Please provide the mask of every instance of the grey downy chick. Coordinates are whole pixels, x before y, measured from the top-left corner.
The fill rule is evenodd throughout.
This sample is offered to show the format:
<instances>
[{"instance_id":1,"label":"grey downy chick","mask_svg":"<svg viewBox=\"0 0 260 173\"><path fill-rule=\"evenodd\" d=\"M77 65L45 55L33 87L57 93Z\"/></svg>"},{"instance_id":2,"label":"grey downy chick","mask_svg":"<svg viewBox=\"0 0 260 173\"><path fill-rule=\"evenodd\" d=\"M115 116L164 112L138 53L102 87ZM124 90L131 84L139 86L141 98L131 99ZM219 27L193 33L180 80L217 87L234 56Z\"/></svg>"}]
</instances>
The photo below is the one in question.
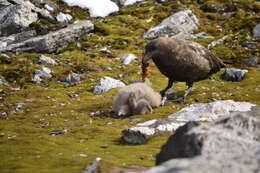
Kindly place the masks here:
<instances>
[{"instance_id":1,"label":"grey downy chick","mask_svg":"<svg viewBox=\"0 0 260 173\"><path fill-rule=\"evenodd\" d=\"M137 113L140 114L147 112L147 110L151 112L153 107L154 108L160 106L161 99L161 95L153 90L148 84L141 82L137 82L139 83L134 83L124 87L121 89L119 91L116 95L113 100L112 107L113 112L114 112L119 116L127 116L132 115Z\"/></svg>"}]
</instances>

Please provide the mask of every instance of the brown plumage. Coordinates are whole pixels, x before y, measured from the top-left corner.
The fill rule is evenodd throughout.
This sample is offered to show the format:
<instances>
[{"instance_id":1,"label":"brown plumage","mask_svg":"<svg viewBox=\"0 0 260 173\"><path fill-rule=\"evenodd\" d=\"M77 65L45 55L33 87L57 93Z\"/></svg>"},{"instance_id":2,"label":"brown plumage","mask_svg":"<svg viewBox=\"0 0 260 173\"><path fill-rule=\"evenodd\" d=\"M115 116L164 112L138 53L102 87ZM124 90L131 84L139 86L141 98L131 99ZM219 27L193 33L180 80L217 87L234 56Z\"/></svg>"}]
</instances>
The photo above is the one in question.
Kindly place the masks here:
<instances>
[{"instance_id":1,"label":"brown plumage","mask_svg":"<svg viewBox=\"0 0 260 173\"><path fill-rule=\"evenodd\" d=\"M161 91L162 96L165 96L165 92L172 87L173 82L177 81L186 82L188 88L185 92L183 99L187 96L191 89L194 82L206 79L212 74L218 72L224 65L222 61L218 58L211 54L209 50L197 43L190 41L176 39L170 38L158 38L148 43L145 48L145 54L142 60L142 64L146 64L144 65L147 66L148 60L152 58L152 59L162 74L164 74L169 80L168 85L165 89Z\"/></svg>"}]
</instances>

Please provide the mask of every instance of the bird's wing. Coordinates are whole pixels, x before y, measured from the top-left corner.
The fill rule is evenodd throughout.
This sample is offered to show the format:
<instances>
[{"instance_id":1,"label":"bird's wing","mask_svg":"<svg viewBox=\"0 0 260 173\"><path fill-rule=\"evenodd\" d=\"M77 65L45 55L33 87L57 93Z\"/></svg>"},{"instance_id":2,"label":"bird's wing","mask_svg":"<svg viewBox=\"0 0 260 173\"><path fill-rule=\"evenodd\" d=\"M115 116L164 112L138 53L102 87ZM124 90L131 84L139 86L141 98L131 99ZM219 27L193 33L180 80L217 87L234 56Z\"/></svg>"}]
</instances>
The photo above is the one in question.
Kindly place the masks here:
<instances>
[{"instance_id":1,"label":"bird's wing","mask_svg":"<svg viewBox=\"0 0 260 173\"><path fill-rule=\"evenodd\" d=\"M221 68L225 66L221 59L218 58L211 53L208 49L201 45L195 42L193 42L187 41L187 45L191 51L194 51L196 53L198 57L203 58L209 62L210 68L210 73L214 73L219 71Z\"/></svg>"}]
</instances>

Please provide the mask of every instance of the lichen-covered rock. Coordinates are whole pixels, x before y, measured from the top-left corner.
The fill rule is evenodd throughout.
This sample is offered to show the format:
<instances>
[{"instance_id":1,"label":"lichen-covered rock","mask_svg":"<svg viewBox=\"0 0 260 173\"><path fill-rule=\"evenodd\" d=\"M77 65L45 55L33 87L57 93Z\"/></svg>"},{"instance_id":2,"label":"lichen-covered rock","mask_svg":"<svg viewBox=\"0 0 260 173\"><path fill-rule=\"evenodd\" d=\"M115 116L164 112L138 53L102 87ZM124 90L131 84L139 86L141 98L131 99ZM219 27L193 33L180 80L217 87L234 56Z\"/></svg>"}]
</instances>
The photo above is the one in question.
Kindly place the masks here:
<instances>
[{"instance_id":1,"label":"lichen-covered rock","mask_svg":"<svg viewBox=\"0 0 260 173\"><path fill-rule=\"evenodd\" d=\"M61 12L57 15L57 18L56 16L57 21L62 23L63 22L67 22L71 20L72 18L72 16L68 14L65 14Z\"/></svg>"},{"instance_id":2,"label":"lichen-covered rock","mask_svg":"<svg viewBox=\"0 0 260 173\"><path fill-rule=\"evenodd\" d=\"M38 62L42 64L58 65L56 64L58 64L55 60L49 57L42 55L41 55Z\"/></svg>"},{"instance_id":3,"label":"lichen-covered rock","mask_svg":"<svg viewBox=\"0 0 260 173\"><path fill-rule=\"evenodd\" d=\"M182 35L183 39L187 33L188 35L198 28L197 26L198 24L198 20L191 10L185 10L174 14L169 17L165 19L158 25L150 29L145 33L143 37L146 39L154 39L158 37L171 37L173 36L178 37L175 35Z\"/></svg>"},{"instance_id":4,"label":"lichen-covered rock","mask_svg":"<svg viewBox=\"0 0 260 173\"><path fill-rule=\"evenodd\" d=\"M225 80L230 81L241 81L244 77L246 72L247 74L248 70L244 70L233 68L228 68L230 69L226 69L224 73L223 73L221 77Z\"/></svg>"},{"instance_id":5,"label":"lichen-covered rock","mask_svg":"<svg viewBox=\"0 0 260 173\"><path fill-rule=\"evenodd\" d=\"M44 9L41 9L33 5L30 1L18 0L6 1L8 0L3 0L3 2L1 2L0 19L0 36L5 36L23 31L24 31L28 28L30 24L37 21L39 17L42 17L47 19L51 21L54 21L54 19L48 11Z\"/></svg>"},{"instance_id":6,"label":"lichen-covered rock","mask_svg":"<svg viewBox=\"0 0 260 173\"><path fill-rule=\"evenodd\" d=\"M253 30L253 36L256 37L260 37L260 23L256 25Z\"/></svg>"},{"instance_id":7,"label":"lichen-covered rock","mask_svg":"<svg viewBox=\"0 0 260 173\"><path fill-rule=\"evenodd\" d=\"M189 122L184 126L177 129L176 133L170 137L166 143L162 147L160 153L157 154L156 159L156 165L162 165L149 170L145 173L161 173L176 172L181 173L194 172L203 173L210 172L215 173L222 172L241 173L245 172L252 173L260 171L259 165L260 159L260 106L251 107L251 110L243 112L232 112L231 115L225 116L209 124L199 125L193 122Z\"/></svg>"},{"instance_id":8,"label":"lichen-covered rock","mask_svg":"<svg viewBox=\"0 0 260 173\"><path fill-rule=\"evenodd\" d=\"M13 4L25 5L31 8L31 10L37 13L38 15L38 17L47 19L47 20L51 21L55 21L53 17L49 12L48 10L42 9L37 7L29 1L27 0L9 0L12 1Z\"/></svg>"},{"instance_id":9,"label":"lichen-covered rock","mask_svg":"<svg viewBox=\"0 0 260 173\"><path fill-rule=\"evenodd\" d=\"M128 53L130 54L125 54L120 57L120 60L121 64L126 65L130 64L133 60L137 58L134 54L132 54Z\"/></svg>"},{"instance_id":10,"label":"lichen-covered rock","mask_svg":"<svg viewBox=\"0 0 260 173\"><path fill-rule=\"evenodd\" d=\"M29 27L30 24L38 20L38 18L37 13L33 12L31 8L31 7L26 4L11 4L7 6L1 8L0 13L0 36L6 36L12 34L17 33L24 30Z\"/></svg>"},{"instance_id":11,"label":"lichen-covered rock","mask_svg":"<svg viewBox=\"0 0 260 173\"><path fill-rule=\"evenodd\" d=\"M46 35L34 37L19 43L13 44L8 45L5 49L0 50L0 52L14 52L18 53L25 52L32 52L47 53L51 53L56 52L66 47L68 44L85 35L94 29L94 25L89 21L87 20L83 20L85 21L79 21L73 24L68 25L67 27L47 34Z\"/></svg>"},{"instance_id":12,"label":"lichen-covered rock","mask_svg":"<svg viewBox=\"0 0 260 173\"><path fill-rule=\"evenodd\" d=\"M70 72L68 76L60 81L69 83L78 82L83 79L83 76L81 74L73 73L75 72Z\"/></svg>"},{"instance_id":13,"label":"lichen-covered rock","mask_svg":"<svg viewBox=\"0 0 260 173\"><path fill-rule=\"evenodd\" d=\"M122 87L126 86L125 85L122 81L114 79L110 77L102 77L97 85L94 86L94 90L93 93L96 94L100 94L109 90L113 88Z\"/></svg>"},{"instance_id":14,"label":"lichen-covered rock","mask_svg":"<svg viewBox=\"0 0 260 173\"><path fill-rule=\"evenodd\" d=\"M6 46L8 46L15 43L18 43L33 37L36 36L36 32L35 30L31 30L29 31L25 31L15 34L10 35L5 37L0 37L0 52L8 47Z\"/></svg>"},{"instance_id":15,"label":"lichen-covered rock","mask_svg":"<svg viewBox=\"0 0 260 173\"><path fill-rule=\"evenodd\" d=\"M52 71L48 68L46 67L42 67L37 69L36 69L34 73L34 76L32 80L33 81L37 83L41 83L41 81L45 78L50 78L52 77L52 73L51 75Z\"/></svg>"},{"instance_id":16,"label":"lichen-covered rock","mask_svg":"<svg viewBox=\"0 0 260 173\"><path fill-rule=\"evenodd\" d=\"M123 138L126 142L134 144L142 144L146 142L150 137L155 135L167 132L171 132L175 130L189 121L195 121L206 122L204 121L210 122L224 115L229 115L233 111L247 111L251 109L255 105L250 103L244 102L237 102L230 100L220 100L222 101L217 101L209 103L192 104L186 107L175 113L170 115L166 118L161 119L157 120L152 120L142 123L138 124L135 126L127 129L122 132Z\"/></svg>"}]
</instances>

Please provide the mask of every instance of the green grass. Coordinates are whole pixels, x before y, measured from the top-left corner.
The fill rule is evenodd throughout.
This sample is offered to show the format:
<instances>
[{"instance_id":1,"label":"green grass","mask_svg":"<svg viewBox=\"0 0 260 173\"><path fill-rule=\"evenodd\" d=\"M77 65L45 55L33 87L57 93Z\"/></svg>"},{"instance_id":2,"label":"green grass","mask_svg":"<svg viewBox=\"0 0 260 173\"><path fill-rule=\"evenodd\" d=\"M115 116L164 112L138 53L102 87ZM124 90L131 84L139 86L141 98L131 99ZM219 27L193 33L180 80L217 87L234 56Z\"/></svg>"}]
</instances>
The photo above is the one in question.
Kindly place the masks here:
<instances>
[{"instance_id":1,"label":"green grass","mask_svg":"<svg viewBox=\"0 0 260 173\"><path fill-rule=\"evenodd\" d=\"M103 161L102 169L107 170L112 166L129 167L140 165L150 167L154 165L154 157L170 134L153 137L144 145L131 145L124 143L121 139L121 131L134 125L128 121L135 118L142 118L142 122L148 120L166 117L186 106L195 103L205 103L220 99L231 99L237 101L246 101L256 104L260 104L260 96L259 92L260 74L259 68L247 67L242 63L244 59L257 54L260 46L253 47L247 49L241 45L251 34L252 27L259 21L259 11L257 5L254 1L246 1L239 0L233 1L240 10L232 17L224 17L218 14L210 13L205 13L199 8L204 4L198 4L193 1L171 1L161 4L155 4L154 0L148 0L122 9L118 12L105 18L91 19L87 11L74 7L68 7L60 1L56 1L62 11L69 9L75 20L83 19L90 19L95 23L95 30L94 34L82 38L79 42L82 47L78 48L74 42L57 54L45 54L66 65L51 66L47 65L53 72L53 78L47 80L41 85L34 84L31 80L34 69L41 66L35 63L41 54L31 53L24 53L17 55L12 55L13 59L11 64L0 63L0 74L8 79L10 86L0 86L5 92L1 96L0 112L7 112L8 115L0 115L0 153L1 157L0 172L81 172L87 164L96 157L101 157ZM184 103L166 103L165 107L160 107L154 110L153 114L137 115L126 118L91 117L90 114L99 110L110 110L112 100L118 89L113 89L100 95L92 94L93 87L102 76L110 76L115 78L119 74L126 75L122 80L127 83L131 80L141 77L140 61L147 41L142 38L144 32L174 12L186 8L192 8L200 21L200 27L197 32L204 32L218 39L228 34L228 38L225 43L212 48L212 52L226 62L232 63L232 66L245 68L249 70L244 80L240 82L231 82L223 81L220 76L224 70L214 75L210 79L195 83L194 88ZM153 84L153 88L158 91L166 86L167 80L152 63L149 69L149 77ZM57 81L66 75L71 71L82 73L85 79L74 86L65 88L63 83ZM121 66L118 57L126 53L135 53L139 58L129 65L124 67ZM67 133L51 137L50 132L56 129L68 129ZM184 83L175 83L174 88L178 90L178 95L182 95L185 87ZM25 104L21 111L14 113L15 103L25 102ZM215 39L200 39L194 40L204 45L208 44ZM101 70L100 65L108 65L112 67L112 71ZM48 26L46 21L39 21L34 27ZM105 46L113 53L108 54L98 51ZM80 95L75 98L68 97L71 92ZM79 154L87 154L87 157L80 157ZM18 87L22 89L17 91L13 89ZM223 4L225 1L217 0Z\"/></svg>"}]
</instances>

